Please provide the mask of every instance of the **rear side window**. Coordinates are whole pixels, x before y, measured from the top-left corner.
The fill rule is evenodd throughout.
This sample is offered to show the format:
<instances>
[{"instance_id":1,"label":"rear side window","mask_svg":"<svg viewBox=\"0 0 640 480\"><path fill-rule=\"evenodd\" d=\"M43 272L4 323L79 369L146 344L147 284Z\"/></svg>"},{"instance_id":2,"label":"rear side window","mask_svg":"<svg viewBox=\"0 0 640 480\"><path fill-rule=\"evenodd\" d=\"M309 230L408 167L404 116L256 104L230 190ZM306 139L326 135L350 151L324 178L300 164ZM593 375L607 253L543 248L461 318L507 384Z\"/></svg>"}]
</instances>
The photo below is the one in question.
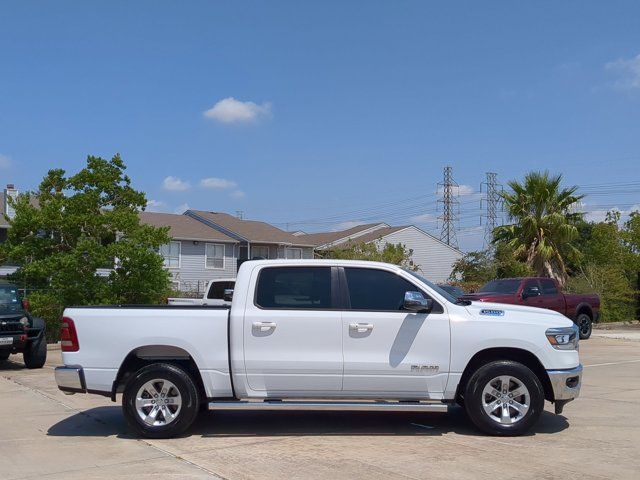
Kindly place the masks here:
<instances>
[{"instance_id":1,"label":"rear side window","mask_svg":"<svg viewBox=\"0 0 640 480\"><path fill-rule=\"evenodd\" d=\"M274 267L262 269L258 277L256 296L256 306L267 309L331 309L331 272L330 267Z\"/></svg>"},{"instance_id":2,"label":"rear side window","mask_svg":"<svg viewBox=\"0 0 640 480\"><path fill-rule=\"evenodd\" d=\"M388 271L362 268L345 268L345 272L348 286L351 309L355 310L398 311L402 310L405 292L410 291L420 291L419 288L398 275Z\"/></svg>"},{"instance_id":3,"label":"rear side window","mask_svg":"<svg viewBox=\"0 0 640 480\"><path fill-rule=\"evenodd\" d=\"M234 281L221 281L212 283L207 296L208 299L224 299L224 293L226 289L234 289L235 283Z\"/></svg>"},{"instance_id":4,"label":"rear side window","mask_svg":"<svg viewBox=\"0 0 640 480\"><path fill-rule=\"evenodd\" d=\"M542 294L557 294L558 292L556 285L552 280L548 279L542 279L541 278L540 283L542 290Z\"/></svg>"}]
</instances>

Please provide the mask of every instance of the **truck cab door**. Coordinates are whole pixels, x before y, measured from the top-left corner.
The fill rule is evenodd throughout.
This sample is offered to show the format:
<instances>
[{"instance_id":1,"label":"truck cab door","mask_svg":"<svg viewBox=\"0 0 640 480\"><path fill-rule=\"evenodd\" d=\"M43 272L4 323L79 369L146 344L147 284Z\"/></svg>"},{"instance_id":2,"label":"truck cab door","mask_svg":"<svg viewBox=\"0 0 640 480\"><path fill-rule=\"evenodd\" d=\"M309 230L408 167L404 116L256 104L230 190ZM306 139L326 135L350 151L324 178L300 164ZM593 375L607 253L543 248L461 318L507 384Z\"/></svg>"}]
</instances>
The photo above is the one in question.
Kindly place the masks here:
<instances>
[{"instance_id":1,"label":"truck cab door","mask_svg":"<svg viewBox=\"0 0 640 480\"><path fill-rule=\"evenodd\" d=\"M520 300L520 304L533 307L543 308L543 301L541 288L539 283L537 279L529 279L524 281L521 290L518 294Z\"/></svg>"},{"instance_id":2,"label":"truck cab door","mask_svg":"<svg viewBox=\"0 0 640 480\"><path fill-rule=\"evenodd\" d=\"M332 273L332 267L302 266L266 266L253 271L248 290L256 295L246 299L243 327L244 364L247 386L252 396L278 397L301 397L333 395L342 389L342 374L343 366L340 310L334 308L334 286L337 282L336 275Z\"/></svg>"},{"instance_id":3,"label":"truck cab door","mask_svg":"<svg viewBox=\"0 0 640 480\"><path fill-rule=\"evenodd\" d=\"M375 268L359 268L345 267L341 272L340 278L345 304L342 313L342 327L344 358L343 394L347 396L398 399L442 399L448 377L450 360L450 338L449 317L444 306L434 301L430 313L417 313L402 309L406 292L429 297L420 288L394 271Z\"/></svg>"}]
</instances>

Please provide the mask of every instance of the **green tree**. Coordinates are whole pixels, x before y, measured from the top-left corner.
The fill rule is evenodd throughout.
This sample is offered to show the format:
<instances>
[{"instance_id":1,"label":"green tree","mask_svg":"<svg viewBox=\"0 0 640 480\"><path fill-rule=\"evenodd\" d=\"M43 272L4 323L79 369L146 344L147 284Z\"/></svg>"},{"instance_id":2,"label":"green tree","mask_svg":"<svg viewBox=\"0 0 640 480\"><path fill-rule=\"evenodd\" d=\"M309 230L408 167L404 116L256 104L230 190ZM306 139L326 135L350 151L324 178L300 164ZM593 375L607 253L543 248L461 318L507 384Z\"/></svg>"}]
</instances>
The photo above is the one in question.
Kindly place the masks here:
<instances>
[{"instance_id":1,"label":"green tree","mask_svg":"<svg viewBox=\"0 0 640 480\"><path fill-rule=\"evenodd\" d=\"M572 244L579 236L575 224L581 215L577 213L572 213L572 209L583 196L576 194L577 187L561 188L562 175L552 175L546 172L531 172L526 175L523 182L510 181L509 185L512 191L501 193L508 215L512 223L498 227L494 231L494 244L505 243L512 249L516 257L523 260L536 274L553 278L563 285L566 280L566 267L564 257L568 255L580 255Z\"/></svg>"},{"instance_id":2,"label":"green tree","mask_svg":"<svg viewBox=\"0 0 640 480\"><path fill-rule=\"evenodd\" d=\"M106 303L150 303L162 301L169 287L169 276L163 265L163 260L156 252L159 246L169 241L167 230L140 224L138 212L146 207L145 195L131 187L131 180L124 172L126 168L121 158L117 155L110 160L89 156L85 168L70 176L62 169L49 170L36 192L21 195L13 202L15 217L10 220L7 242L0 247L0 256L16 263L19 267L12 279L21 285L36 290L30 297L35 312L55 324L64 306Z\"/></svg>"},{"instance_id":3,"label":"green tree","mask_svg":"<svg viewBox=\"0 0 640 480\"><path fill-rule=\"evenodd\" d=\"M375 242L369 243L363 243L349 242L343 246L322 252L322 258L360 260L375 261L395 264L415 271L419 266L415 265L411 259L413 251L401 243L395 244L387 243L380 245Z\"/></svg>"}]
</instances>

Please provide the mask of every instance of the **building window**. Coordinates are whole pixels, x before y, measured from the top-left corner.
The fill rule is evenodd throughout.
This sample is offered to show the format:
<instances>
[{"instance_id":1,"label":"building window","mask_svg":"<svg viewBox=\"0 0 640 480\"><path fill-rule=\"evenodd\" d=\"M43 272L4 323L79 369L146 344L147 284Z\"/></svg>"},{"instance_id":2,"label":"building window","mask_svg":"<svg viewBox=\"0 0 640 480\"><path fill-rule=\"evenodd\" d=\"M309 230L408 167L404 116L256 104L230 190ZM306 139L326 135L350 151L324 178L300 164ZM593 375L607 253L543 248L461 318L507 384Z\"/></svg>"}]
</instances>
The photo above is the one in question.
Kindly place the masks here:
<instances>
[{"instance_id":1,"label":"building window","mask_svg":"<svg viewBox=\"0 0 640 480\"><path fill-rule=\"evenodd\" d=\"M251 257L252 259L257 257L260 258L269 259L269 247L267 246L251 246Z\"/></svg>"},{"instance_id":2,"label":"building window","mask_svg":"<svg viewBox=\"0 0 640 480\"><path fill-rule=\"evenodd\" d=\"M164 261L164 266L167 268L180 268L181 246L181 242L177 241L173 241L169 243L161 246L159 250L159 254L163 257Z\"/></svg>"},{"instance_id":3,"label":"building window","mask_svg":"<svg viewBox=\"0 0 640 480\"><path fill-rule=\"evenodd\" d=\"M210 269L224 269L224 253L225 247L221 244L215 244L207 243L205 247L205 268Z\"/></svg>"},{"instance_id":4,"label":"building window","mask_svg":"<svg viewBox=\"0 0 640 480\"><path fill-rule=\"evenodd\" d=\"M285 258L288 259L302 259L302 249L300 248L285 248Z\"/></svg>"}]
</instances>

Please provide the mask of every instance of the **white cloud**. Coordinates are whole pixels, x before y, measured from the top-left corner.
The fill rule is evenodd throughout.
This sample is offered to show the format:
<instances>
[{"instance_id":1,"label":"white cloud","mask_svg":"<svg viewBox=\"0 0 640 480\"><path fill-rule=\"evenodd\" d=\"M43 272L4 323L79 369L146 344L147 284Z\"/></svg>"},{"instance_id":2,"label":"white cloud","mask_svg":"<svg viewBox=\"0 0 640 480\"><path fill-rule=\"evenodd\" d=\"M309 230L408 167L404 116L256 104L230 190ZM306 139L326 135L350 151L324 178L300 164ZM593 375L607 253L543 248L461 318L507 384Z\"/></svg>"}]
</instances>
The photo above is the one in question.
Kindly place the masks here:
<instances>
[{"instance_id":1,"label":"white cloud","mask_svg":"<svg viewBox=\"0 0 640 480\"><path fill-rule=\"evenodd\" d=\"M621 223L627 220L632 212L640 212L640 204L633 205L627 210L616 207L611 208L607 209L599 209L589 210L588 204L581 203L581 209L584 213L585 220L592 222L602 222L606 220L607 213L611 211L619 212Z\"/></svg>"},{"instance_id":2,"label":"white cloud","mask_svg":"<svg viewBox=\"0 0 640 480\"><path fill-rule=\"evenodd\" d=\"M205 117L227 124L238 123L251 123L257 121L259 118L271 115L271 104L267 102L260 105L250 101L243 102L232 97L228 97L217 102L214 106L203 113Z\"/></svg>"},{"instance_id":3,"label":"white cloud","mask_svg":"<svg viewBox=\"0 0 640 480\"><path fill-rule=\"evenodd\" d=\"M219 189L228 189L233 188L237 186L236 182L220 178L210 177L209 178L205 178L200 181L200 186L204 188Z\"/></svg>"},{"instance_id":4,"label":"white cloud","mask_svg":"<svg viewBox=\"0 0 640 480\"><path fill-rule=\"evenodd\" d=\"M12 164L11 158L8 156L1 154L0 155L0 169L4 169L9 168Z\"/></svg>"},{"instance_id":5,"label":"white cloud","mask_svg":"<svg viewBox=\"0 0 640 480\"><path fill-rule=\"evenodd\" d=\"M174 213L177 214L182 214L186 211L190 209L190 207L188 203L183 203L174 209Z\"/></svg>"},{"instance_id":6,"label":"white cloud","mask_svg":"<svg viewBox=\"0 0 640 480\"><path fill-rule=\"evenodd\" d=\"M151 199L147 201L146 211L153 212L162 212L166 206L165 202Z\"/></svg>"},{"instance_id":7,"label":"white cloud","mask_svg":"<svg viewBox=\"0 0 640 480\"><path fill-rule=\"evenodd\" d=\"M610 62L605 65L605 69L617 73L621 76L613 85L616 88L626 90L640 88L640 53L636 57L629 59L619 59L613 62Z\"/></svg>"},{"instance_id":8,"label":"white cloud","mask_svg":"<svg viewBox=\"0 0 640 480\"><path fill-rule=\"evenodd\" d=\"M412 222L421 224L434 222L438 219L437 218L434 214L426 213L425 214L417 215L410 218Z\"/></svg>"},{"instance_id":9,"label":"white cloud","mask_svg":"<svg viewBox=\"0 0 640 480\"><path fill-rule=\"evenodd\" d=\"M241 199L245 198L246 195L244 191L240 190L234 190L230 195L231 198L237 199Z\"/></svg>"},{"instance_id":10,"label":"white cloud","mask_svg":"<svg viewBox=\"0 0 640 480\"><path fill-rule=\"evenodd\" d=\"M168 191L184 191L189 190L191 186L190 186L189 182L185 181L173 176L167 176L163 181L163 188Z\"/></svg>"}]
</instances>

